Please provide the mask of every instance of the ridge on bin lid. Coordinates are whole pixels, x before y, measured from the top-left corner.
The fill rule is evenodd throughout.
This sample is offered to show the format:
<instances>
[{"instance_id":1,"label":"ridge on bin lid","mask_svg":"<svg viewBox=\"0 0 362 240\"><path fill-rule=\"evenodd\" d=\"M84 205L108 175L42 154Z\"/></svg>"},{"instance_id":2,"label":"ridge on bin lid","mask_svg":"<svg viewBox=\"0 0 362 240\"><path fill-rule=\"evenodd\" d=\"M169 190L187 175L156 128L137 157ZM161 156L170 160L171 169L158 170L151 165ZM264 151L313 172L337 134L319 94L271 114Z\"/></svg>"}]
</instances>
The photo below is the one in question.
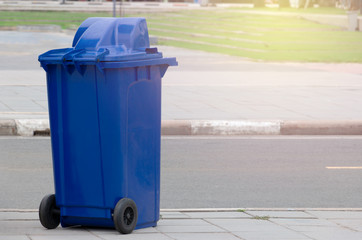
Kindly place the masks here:
<instances>
[{"instance_id":1,"label":"ridge on bin lid","mask_svg":"<svg viewBox=\"0 0 362 240\"><path fill-rule=\"evenodd\" d=\"M100 48L116 48L121 51L143 50L150 47L147 25L145 18L89 18L83 22L76 33L73 42L73 46L76 49L97 50Z\"/></svg>"},{"instance_id":2,"label":"ridge on bin lid","mask_svg":"<svg viewBox=\"0 0 362 240\"><path fill-rule=\"evenodd\" d=\"M146 49L150 48L148 30L145 18L89 18L83 22L76 33L72 45L75 50L83 50L91 52L101 52L107 49L107 53L104 55L102 60L109 61L113 61L122 60L122 56L127 55L127 60L133 55L138 58L147 53ZM152 56L153 58L158 57L162 57L162 55L157 56Z\"/></svg>"}]
</instances>

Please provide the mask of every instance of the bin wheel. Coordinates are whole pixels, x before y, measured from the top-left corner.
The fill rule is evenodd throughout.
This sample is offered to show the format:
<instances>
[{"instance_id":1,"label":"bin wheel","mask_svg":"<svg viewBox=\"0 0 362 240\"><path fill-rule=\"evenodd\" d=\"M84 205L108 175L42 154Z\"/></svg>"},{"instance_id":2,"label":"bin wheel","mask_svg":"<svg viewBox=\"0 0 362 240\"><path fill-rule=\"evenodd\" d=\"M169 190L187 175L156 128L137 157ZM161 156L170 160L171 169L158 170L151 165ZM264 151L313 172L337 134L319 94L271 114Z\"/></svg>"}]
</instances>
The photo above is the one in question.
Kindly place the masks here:
<instances>
[{"instance_id":1,"label":"bin wheel","mask_svg":"<svg viewBox=\"0 0 362 240\"><path fill-rule=\"evenodd\" d=\"M59 208L56 207L56 199L54 194L49 194L44 197L41 202L39 208L39 218L41 223L45 228L49 229L53 229L57 227L59 225L60 221L60 212Z\"/></svg>"},{"instance_id":2,"label":"bin wheel","mask_svg":"<svg viewBox=\"0 0 362 240\"><path fill-rule=\"evenodd\" d=\"M124 234L128 234L132 232L136 226L137 222L138 216L137 208L135 203L133 200L126 198L122 198L124 199L119 200L114 210L113 219L115 226L116 230Z\"/></svg>"}]
</instances>

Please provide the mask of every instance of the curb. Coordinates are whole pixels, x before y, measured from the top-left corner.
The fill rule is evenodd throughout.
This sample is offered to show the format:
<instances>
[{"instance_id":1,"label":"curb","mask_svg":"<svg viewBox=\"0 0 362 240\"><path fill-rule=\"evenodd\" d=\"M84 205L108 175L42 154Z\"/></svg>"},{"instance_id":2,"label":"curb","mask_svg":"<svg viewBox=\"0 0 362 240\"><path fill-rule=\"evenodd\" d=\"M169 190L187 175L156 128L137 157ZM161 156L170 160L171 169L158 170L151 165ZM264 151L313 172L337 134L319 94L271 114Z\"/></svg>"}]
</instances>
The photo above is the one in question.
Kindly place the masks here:
<instances>
[{"instance_id":1,"label":"curb","mask_svg":"<svg viewBox=\"0 0 362 240\"><path fill-rule=\"evenodd\" d=\"M0 120L0 135L3 136L13 135L17 135L17 130L15 120Z\"/></svg>"},{"instance_id":2,"label":"curb","mask_svg":"<svg viewBox=\"0 0 362 240\"><path fill-rule=\"evenodd\" d=\"M362 120L318 121L288 121L280 120L270 121L226 120L162 120L161 135L165 136L176 135L190 136L211 135L229 136L242 135L362 135ZM18 119L16 120L0 120L0 136L50 136L49 119Z\"/></svg>"},{"instance_id":3,"label":"curb","mask_svg":"<svg viewBox=\"0 0 362 240\"><path fill-rule=\"evenodd\" d=\"M248 121L244 120L240 121L204 120L166 120L162 122L162 129L161 131L162 135L362 135L362 120L356 120L322 121L318 120L314 121L287 121L283 120L267 121Z\"/></svg>"},{"instance_id":4,"label":"curb","mask_svg":"<svg viewBox=\"0 0 362 240\"><path fill-rule=\"evenodd\" d=\"M347 121L286 121L282 123L281 128L281 135L362 135L362 121L356 121L351 120Z\"/></svg>"}]
</instances>

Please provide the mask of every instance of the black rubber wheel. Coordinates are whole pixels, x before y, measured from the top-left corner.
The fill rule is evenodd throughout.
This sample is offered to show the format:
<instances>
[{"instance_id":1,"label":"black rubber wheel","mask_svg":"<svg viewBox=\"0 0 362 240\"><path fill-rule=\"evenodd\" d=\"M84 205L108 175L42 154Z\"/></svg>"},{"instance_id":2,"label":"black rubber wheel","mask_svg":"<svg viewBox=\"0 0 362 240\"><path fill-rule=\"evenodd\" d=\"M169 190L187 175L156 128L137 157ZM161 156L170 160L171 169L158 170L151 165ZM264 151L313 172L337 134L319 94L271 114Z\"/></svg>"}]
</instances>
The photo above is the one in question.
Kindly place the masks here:
<instances>
[{"instance_id":1,"label":"black rubber wheel","mask_svg":"<svg viewBox=\"0 0 362 240\"><path fill-rule=\"evenodd\" d=\"M49 195L46 195L42 200L39 207L39 218L41 223L45 228L50 229L54 229L59 225L60 221L60 211L56 206L56 201L54 193Z\"/></svg>"},{"instance_id":2,"label":"black rubber wheel","mask_svg":"<svg viewBox=\"0 0 362 240\"><path fill-rule=\"evenodd\" d=\"M124 234L128 234L132 232L136 226L137 222L138 216L137 208L135 203L133 200L126 198L122 198L124 199L119 200L114 210L113 219L115 226L116 230Z\"/></svg>"}]
</instances>

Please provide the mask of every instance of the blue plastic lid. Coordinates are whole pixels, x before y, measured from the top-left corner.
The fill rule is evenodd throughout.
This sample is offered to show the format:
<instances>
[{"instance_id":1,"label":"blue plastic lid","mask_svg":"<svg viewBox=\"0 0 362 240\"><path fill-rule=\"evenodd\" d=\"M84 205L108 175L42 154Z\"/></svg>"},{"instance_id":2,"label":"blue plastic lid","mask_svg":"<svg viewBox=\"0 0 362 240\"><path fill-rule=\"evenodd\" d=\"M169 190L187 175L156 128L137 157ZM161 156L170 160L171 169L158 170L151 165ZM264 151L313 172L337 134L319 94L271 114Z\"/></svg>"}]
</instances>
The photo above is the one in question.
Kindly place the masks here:
<instances>
[{"instance_id":1,"label":"blue plastic lid","mask_svg":"<svg viewBox=\"0 0 362 240\"><path fill-rule=\"evenodd\" d=\"M96 64L102 62L118 62L159 59L163 59L162 63L156 60L155 64L177 65L175 58L162 58L162 53L158 53L157 48L150 48L148 30L145 18L89 18L81 24L76 33L73 41L72 48L58 49L49 51L39 56L39 60L44 68L48 64L56 64L60 63L67 64L76 64L81 65Z\"/></svg>"}]
</instances>

